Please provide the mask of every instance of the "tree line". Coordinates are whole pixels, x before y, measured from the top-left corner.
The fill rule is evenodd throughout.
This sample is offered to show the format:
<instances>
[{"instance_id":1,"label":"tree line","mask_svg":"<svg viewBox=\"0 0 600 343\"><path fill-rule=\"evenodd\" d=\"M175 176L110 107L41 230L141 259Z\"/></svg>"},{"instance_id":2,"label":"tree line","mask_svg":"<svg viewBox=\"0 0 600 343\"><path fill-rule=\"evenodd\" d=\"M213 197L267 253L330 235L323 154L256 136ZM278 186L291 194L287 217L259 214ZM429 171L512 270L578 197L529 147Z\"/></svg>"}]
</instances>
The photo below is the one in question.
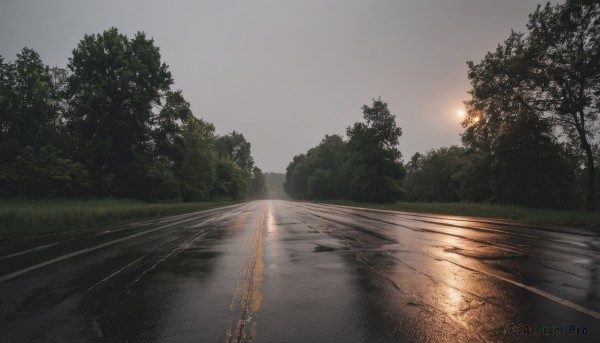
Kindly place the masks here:
<instances>
[{"instance_id":1,"label":"tree line","mask_svg":"<svg viewBox=\"0 0 600 343\"><path fill-rule=\"evenodd\" d=\"M524 205L534 207L595 209L598 191L597 176L599 172L595 164L599 151L598 137L600 106L600 3L592 0L570 0L560 4L540 6L530 15L526 33L512 32L507 40L499 44L496 50L487 54L479 63L467 62L471 99L465 102L466 116L463 122L462 146L445 147L414 155L404 164L396 147L401 132L392 118L385 103L375 99L372 107L363 106L365 123L358 123L346 130L347 140L338 135L326 136L318 146L294 158L287 168L285 188L292 198L307 199L346 198L364 201L451 201L486 202ZM374 124L373 115L375 107L379 120ZM385 140L386 135L397 138Z\"/></svg>"},{"instance_id":2,"label":"tree line","mask_svg":"<svg viewBox=\"0 0 600 343\"><path fill-rule=\"evenodd\" d=\"M326 135L319 145L311 149L307 153L295 156L286 169L286 181L283 187L292 199L323 199L350 198L357 201L378 202L394 201L402 196L402 181L407 171L400 161L401 154L397 147L402 131L395 123L395 115L391 114L386 103L379 99L374 99L371 107L366 105L362 106L365 122L358 122L346 129L347 141L338 135Z\"/></svg>"},{"instance_id":3,"label":"tree line","mask_svg":"<svg viewBox=\"0 0 600 343\"><path fill-rule=\"evenodd\" d=\"M224 198L262 197L265 192L264 174L254 163L251 153L251 145L242 134L235 131L223 136L216 135L214 125L194 116L181 91L172 89L173 79L154 42L139 31L132 39L112 28L100 34L86 35L73 51L66 68L48 67L34 50L24 47L13 62L6 62L0 55L0 193L2 197L71 197L75 196L118 197L148 200L172 200L195 201Z\"/></svg>"}]
</instances>

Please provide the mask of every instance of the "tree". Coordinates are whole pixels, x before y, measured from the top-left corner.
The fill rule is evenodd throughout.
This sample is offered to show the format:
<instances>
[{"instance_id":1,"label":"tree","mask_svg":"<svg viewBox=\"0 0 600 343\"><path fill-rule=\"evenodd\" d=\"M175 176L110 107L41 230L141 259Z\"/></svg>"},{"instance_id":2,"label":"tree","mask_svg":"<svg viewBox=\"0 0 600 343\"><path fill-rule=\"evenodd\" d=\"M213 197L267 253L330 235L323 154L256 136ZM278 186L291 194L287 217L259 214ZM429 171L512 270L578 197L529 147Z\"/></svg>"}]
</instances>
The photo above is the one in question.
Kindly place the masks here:
<instances>
[{"instance_id":1,"label":"tree","mask_svg":"<svg viewBox=\"0 0 600 343\"><path fill-rule=\"evenodd\" d=\"M407 165L407 175L404 183L407 193L408 199L417 201L440 202L444 202L459 201L461 185L456 176L462 169L465 162L465 149L457 146L451 146L429 151L426 155L415 153Z\"/></svg>"},{"instance_id":2,"label":"tree","mask_svg":"<svg viewBox=\"0 0 600 343\"><path fill-rule=\"evenodd\" d=\"M468 76L473 89L468 92L473 96L471 100L464 102L468 113L462 124L466 131L461 136L463 143L467 148L479 150L489 154L503 125L515 120L522 111L530 111L528 100L535 92L534 85L530 83L531 78L526 66L527 62L525 57L526 49L523 34L511 32L510 38L498 46L495 52L488 52L479 64L468 61Z\"/></svg>"},{"instance_id":3,"label":"tree","mask_svg":"<svg viewBox=\"0 0 600 343\"><path fill-rule=\"evenodd\" d=\"M39 147L47 143L57 129L56 124L57 115L56 102L57 96L52 79L49 68L43 64L38 54L31 49L25 48L18 55L14 63L4 63L0 56L0 144L17 145L21 149L27 146Z\"/></svg>"},{"instance_id":4,"label":"tree","mask_svg":"<svg viewBox=\"0 0 600 343\"><path fill-rule=\"evenodd\" d=\"M286 181L284 184L284 188L290 197L294 199L306 199L307 185L307 181L310 176L306 166L304 162L306 158L306 154L301 154L294 156L292 162L291 161L286 169Z\"/></svg>"},{"instance_id":5,"label":"tree","mask_svg":"<svg viewBox=\"0 0 600 343\"><path fill-rule=\"evenodd\" d=\"M243 134L234 131L229 134L218 137L215 146L220 159L231 162L232 164L223 162L218 164L217 170L218 179L222 181L217 188L216 194L228 194L233 198L241 198L249 196L257 198L265 195L264 177L261 170L254 165L254 160L251 154L251 143L246 140ZM232 167L236 170L231 169Z\"/></svg>"},{"instance_id":6,"label":"tree","mask_svg":"<svg viewBox=\"0 0 600 343\"><path fill-rule=\"evenodd\" d=\"M588 175L586 205L589 210L595 209L595 167L593 145L596 141L595 133L598 128L598 116L600 109L600 3L592 0L569 0L562 4L540 6L529 16L528 35L513 33L494 53L490 53L477 65L469 62L469 77L473 86L472 100L466 103L469 115L463 123L466 129L462 139L473 147L483 149L493 147L503 124L509 125L522 115L548 116L554 126L574 145L579 146L585 157L585 163Z\"/></svg>"},{"instance_id":7,"label":"tree","mask_svg":"<svg viewBox=\"0 0 600 343\"><path fill-rule=\"evenodd\" d=\"M227 197L233 199L243 199L248 193L249 184L248 183L248 178L244 175L243 171L239 169L235 163L228 159L218 158L216 166L216 180L213 188L211 192L211 199L217 199L223 197Z\"/></svg>"},{"instance_id":8,"label":"tree","mask_svg":"<svg viewBox=\"0 0 600 343\"><path fill-rule=\"evenodd\" d=\"M252 175L250 181L250 196L253 198L257 198L259 199L265 197L267 192L265 180L265 177L261 169L255 166L252 170Z\"/></svg>"},{"instance_id":9,"label":"tree","mask_svg":"<svg viewBox=\"0 0 600 343\"><path fill-rule=\"evenodd\" d=\"M355 200L380 202L393 201L399 199L403 191L401 184L406 172L400 161L401 154L397 147L401 129L396 125L395 116L390 113L385 102L373 99L373 107L364 106L362 108L366 123L357 123L347 128L348 142L338 135L326 135L319 145L308 150L306 154L296 155L286 169L286 179L283 187L290 197L296 199L325 199L350 197Z\"/></svg>"},{"instance_id":10,"label":"tree","mask_svg":"<svg viewBox=\"0 0 600 343\"><path fill-rule=\"evenodd\" d=\"M151 133L154 144L154 155L163 157L168 160L173 170L179 168L182 162L183 154L182 150L183 142L183 132L182 125L187 122L192 121L193 115L189 104L184 98L181 91L172 92L171 90L165 93L164 105L152 122L153 129Z\"/></svg>"},{"instance_id":11,"label":"tree","mask_svg":"<svg viewBox=\"0 0 600 343\"><path fill-rule=\"evenodd\" d=\"M230 134L218 137L216 144L216 149L219 155L219 157L231 160L233 162L243 171L250 173L254 165L254 161L251 155L251 144L245 139L244 135L233 130Z\"/></svg>"},{"instance_id":12,"label":"tree","mask_svg":"<svg viewBox=\"0 0 600 343\"><path fill-rule=\"evenodd\" d=\"M347 159L347 144L340 135L326 135L322 140L319 145L310 149L306 154L295 156L293 160L288 166L284 188L290 197L300 199L323 199L340 198L344 196L346 192L347 179L344 172L344 165Z\"/></svg>"},{"instance_id":13,"label":"tree","mask_svg":"<svg viewBox=\"0 0 600 343\"><path fill-rule=\"evenodd\" d=\"M349 189L354 200L383 202L398 200L402 194L401 182L406 172L400 161L401 154L397 147L402 131L396 124L395 117L388 109L387 104L379 99L373 99L372 108L366 105L362 107L365 123L360 122L347 129L349 156L346 168L349 173Z\"/></svg>"},{"instance_id":14,"label":"tree","mask_svg":"<svg viewBox=\"0 0 600 343\"><path fill-rule=\"evenodd\" d=\"M587 207L590 211L595 208L595 164L592 143L595 139L594 133L598 128L598 116L600 112L600 2L591 0L570 0L563 4L541 6L532 14L528 25L531 48L537 57L532 65L534 75L540 79L540 107L553 115L556 121L564 130L572 141L577 141L581 149L585 152L588 177Z\"/></svg>"},{"instance_id":15,"label":"tree","mask_svg":"<svg viewBox=\"0 0 600 343\"><path fill-rule=\"evenodd\" d=\"M319 168L314 171L310 176L307 181L307 187L306 191L307 195L310 199L329 199L335 197L335 178L333 173L329 170Z\"/></svg>"},{"instance_id":16,"label":"tree","mask_svg":"<svg viewBox=\"0 0 600 343\"><path fill-rule=\"evenodd\" d=\"M492 176L491 172L492 156L489 152L484 152L480 150L467 149L462 155L461 167L454 173L453 177L460 185L460 197L461 201L472 202L476 202L491 201L493 193L491 186L491 180Z\"/></svg>"},{"instance_id":17,"label":"tree","mask_svg":"<svg viewBox=\"0 0 600 343\"><path fill-rule=\"evenodd\" d=\"M205 200L209 199L217 177L217 158L214 148L215 137L214 136L214 125L189 115L182 129L183 160L177 174L181 182L181 187L182 199L185 201L192 201Z\"/></svg>"},{"instance_id":18,"label":"tree","mask_svg":"<svg viewBox=\"0 0 600 343\"><path fill-rule=\"evenodd\" d=\"M81 164L60 157L60 150L47 145L35 150L32 146L28 146L21 150L12 163L0 166L0 187L4 196L51 197L56 196L69 196L80 195L89 185L88 173Z\"/></svg>"},{"instance_id":19,"label":"tree","mask_svg":"<svg viewBox=\"0 0 600 343\"><path fill-rule=\"evenodd\" d=\"M3 196L28 196L37 197L78 195L88 187L88 173L82 165L64 157L61 148L62 124L59 113L59 97L53 73L41 60L38 54L31 49L23 48L13 63L6 63L0 58L0 190Z\"/></svg>"},{"instance_id":20,"label":"tree","mask_svg":"<svg viewBox=\"0 0 600 343\"><path fill-rule=\"evenodd\" d=\"M535 114L529 114L523 113L516 121L506 126L499 136L493 149L491 175L492 200L496 202L524 205L534 207L571 207L574 199L573 193L575 177L574 169L569 165L562 148L556 141L549 120L542 118Z\"/></svg>"},{"instance_id":21,"label":"tree","mask_svg":"<svg viewBox=\"0 0 600 343\"><path fill-rule=\"evenodd\" d=\"M24 48L13 63L6 63L0 55L0 195L5 196L67 196L82 195L129 197L150 200L169 199L191 201L209 199L215 195L236 198L264 196L264 176L250 155L250 145L241 133L234 132L219 139L219 159L215 145L214 125L193 117L190 105L179 91L171 91L173 80L152 39L139 32L131 39L112 28L100 34L85 36L74 50L66 69L45 66L35 51Z\"/></svg>"},{"instance_id":22,"label":"tree","mask_svg":"<svg viewBox=\"0 0 600 343\"><path fill-rule=\"evenodd\" d=\"M114 27L100 34L87 35L79 43L68 63L68 67L71 72L67 94L70 106L69 125L79 142L78 157L85 162L92 174L96 193L100 194L133 197L138 197L145 192L145 186L137 181L145 178L145 173L152 158L152 125L156 120L157 114L153 111L155 107L162 105L161 100L173 82L166 65L162 63L159 51L152 39L147 39L144 33L138 32L133 39L129 39Z\"/></svg>"}]
</instances>

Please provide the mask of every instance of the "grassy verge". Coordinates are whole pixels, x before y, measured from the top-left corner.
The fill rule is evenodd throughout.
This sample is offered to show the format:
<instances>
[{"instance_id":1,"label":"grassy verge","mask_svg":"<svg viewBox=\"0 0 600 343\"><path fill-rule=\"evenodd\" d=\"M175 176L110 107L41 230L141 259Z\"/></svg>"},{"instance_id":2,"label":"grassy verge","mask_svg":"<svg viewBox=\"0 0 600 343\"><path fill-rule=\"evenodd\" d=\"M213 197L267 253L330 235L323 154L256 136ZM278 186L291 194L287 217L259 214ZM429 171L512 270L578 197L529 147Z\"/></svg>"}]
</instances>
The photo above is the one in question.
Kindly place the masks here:
<instances>
[{"instance_id":1,"label":"grassy verge","mask_svg":"<svg viewBox=\"0 0 600 343\"><path fill-rule=\"evenodd\" d=\"M41 234L75 230L121 223L130 221L192 212L230 205L237 202L230 202L166 203L147 203L139 201L116 199L94 200L19 200L0 200L0 239L5 239L32 236Z\"/></svg>"},{"instance_id":2,"label":"grassy verge","mask_svg":"<svg viewBox=\"0 0 600 343\"><path fill-rule=\"evenodd\" d=\"M557 226L567 226L595 228L600 228L600 212L573 211L561 210L547 210L527 208L528 207L484 204L468 203L405 203L383 204L360 203L342 200L336 200L334 201L325 201L325 203L379 209L403 211L426 213L468 216L501 219L515 220L535 224L541 224Z\"/></svg>"}]
</instances>

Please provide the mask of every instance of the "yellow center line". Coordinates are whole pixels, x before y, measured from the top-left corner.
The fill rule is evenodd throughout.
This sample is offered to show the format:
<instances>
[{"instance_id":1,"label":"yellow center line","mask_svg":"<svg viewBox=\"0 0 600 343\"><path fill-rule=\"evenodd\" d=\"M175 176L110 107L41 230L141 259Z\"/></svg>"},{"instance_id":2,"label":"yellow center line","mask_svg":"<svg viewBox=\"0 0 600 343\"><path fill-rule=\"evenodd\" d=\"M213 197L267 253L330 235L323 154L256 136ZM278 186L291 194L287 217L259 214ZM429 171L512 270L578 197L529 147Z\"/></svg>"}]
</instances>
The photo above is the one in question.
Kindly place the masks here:
<instances>
[{"instance_id":1,"label":"yellow center line","mask_svg":"<svg viewBox=\"0 0 600 343\"><path fill-rule=\"evenodd\" d=\"M248 268L245 274L241 290L241 318L237 320L237 323L234 336L229 329L225 341L233 342L252 341L256 335L256 317L253 315L258 312L260 308L262 300L262 289L264 269L263 236L267 209L263 207L260 212L251 241L250 255L247 263Z\"/></svg>"},{"instance_id":2,"label":"yellow center line","mask_svg":"<svg viewBox=\"0 0 600 343\"><path fill-rule=\"evenodd\" d=\"M256 255L256 259L253 272L252 293L251 304L252 302L252 312L256 312L260 309L262 298L262 288L264 269L263 244L264 220L264 211L261 217L260 227L256 229L258 229L258 238Z\"/></svg>"}]
</instances>

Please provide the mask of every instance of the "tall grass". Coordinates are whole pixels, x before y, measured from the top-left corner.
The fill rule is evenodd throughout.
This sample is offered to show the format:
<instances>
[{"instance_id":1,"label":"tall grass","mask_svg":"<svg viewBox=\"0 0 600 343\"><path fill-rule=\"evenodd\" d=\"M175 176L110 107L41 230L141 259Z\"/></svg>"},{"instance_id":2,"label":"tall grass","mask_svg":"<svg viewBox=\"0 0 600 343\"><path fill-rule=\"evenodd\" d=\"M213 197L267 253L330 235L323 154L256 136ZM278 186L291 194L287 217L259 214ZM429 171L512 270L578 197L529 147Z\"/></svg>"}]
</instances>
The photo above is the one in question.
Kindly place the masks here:
<instances>
[{"instance_id":1,"label":"tall grass","mask_svg":"<svg viewBox=\"0 0 600 343\"><path fill-rule=\"evenodd\" d=\"M325 203L380 209L425 213L468 216L514 220L528 223L549 225L556 226L569 226L595 228L600 228L600 212L557 210L536 209L519 206L502 205L471 203L409 203L405 202L390 204L382 204L360 203L342 200L333 200Z\"/></svg>"},{"instance_id":2,"label":"tall grass","mask_svg":"<svg viewBox=\"0 0 600 343\"><path fill-rule=\"evenodd\" d=\"M182 203L146 203L141 201L117 199L75 200L71 199L59 200L44 200L13 199L9 200L0 200L0 238L11 238L82 229L93 227L109 225L146 218L152 218L198 211L228 205L235 203L230 201L214 202Z\"/></svg>"}]
</instances>

